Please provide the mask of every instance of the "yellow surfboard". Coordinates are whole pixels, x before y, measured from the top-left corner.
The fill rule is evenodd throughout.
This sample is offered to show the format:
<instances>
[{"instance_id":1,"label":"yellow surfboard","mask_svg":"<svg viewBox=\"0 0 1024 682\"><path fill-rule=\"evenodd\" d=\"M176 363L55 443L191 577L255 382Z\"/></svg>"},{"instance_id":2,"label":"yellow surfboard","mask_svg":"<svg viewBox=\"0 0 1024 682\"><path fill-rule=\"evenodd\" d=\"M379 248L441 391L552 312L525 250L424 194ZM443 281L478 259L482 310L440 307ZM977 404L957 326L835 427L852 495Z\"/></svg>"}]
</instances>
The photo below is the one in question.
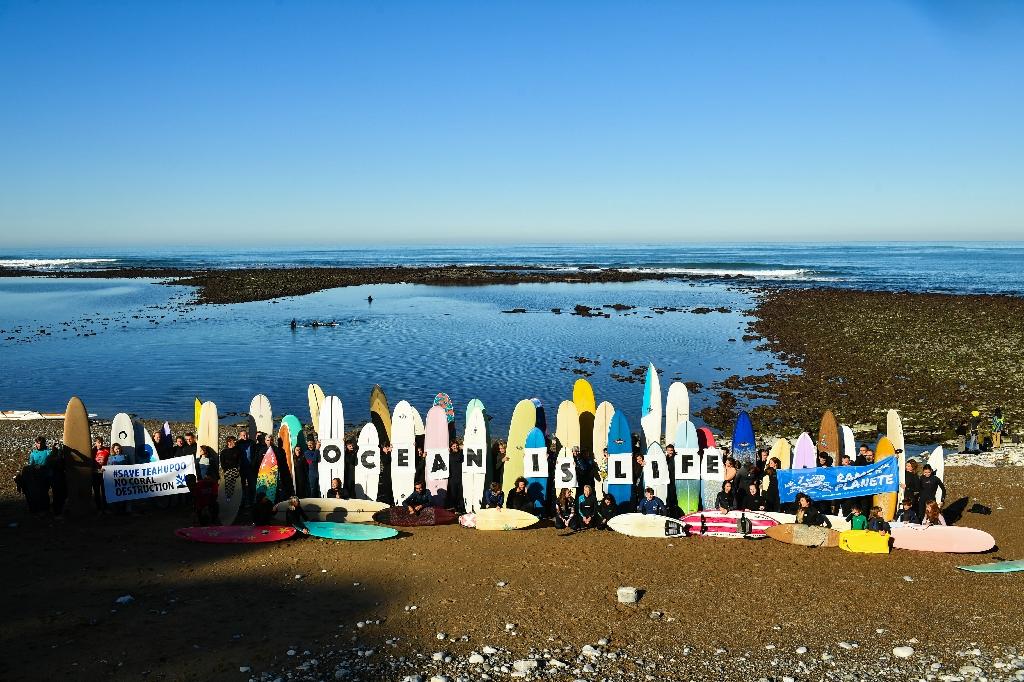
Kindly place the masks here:
<instances>
[{"instance_id":1,"label":"yellow surfboard","mask_svg":"<svg viewBox=\"0 0 1024 682\"><path fill-rule=\"evenodd\" d=\"M312 383L308 385L307 396L311 419L311 423L314 429L319 429L319 415L321 407L325 400L325 395L321 387L318 384Z\"/></svg>"},{"instance_id":2,"label":"yellow surfboard","mask_svg":"<svg viewBox=\"0 0 1024 682\"><path fill-rule=\"evenodd\" d=\"M769 455L769 459L774 458L778 458L781 463L781 469L791 469L791 464L792 446L789 440L785 438L777 438L770 451Z\"/></svg>"},{"instance_id":3,"label":"yellow surfboard","mask_svg":"<svg viewBox=\"0 0 1024 682\"><path fill-rule=\"evenodd\" d=\"M862 553L889 554L891 544L891 535L869 530L849 530L839 533L839 545L841 549L851 552Z\"/></svg>"},{"instance_id":4,"label":"yellow surfboard","mask_svg":"<svg viewBox=\"0 0 1024 682\"><path fill-rule=\"evenodd\" d=\"M388 403L387 397L382 388L378 385L374 385L371 393L369 402L370 406L371 419L378 429L378 434L381 444L390 444L392 436L391 412Z\"/></svg>"},{"instance_id":5,"label":"yellow surfboard","mask_svg":"<svg viewBox=\"0 0 1024 682\"><path fill-rule=\"evenodd\" d=\"M898 492L877 494L873 496L873 506L878 506L882 508L882 515L888 521L892 521L895 515L898 502ZM879 440L875 450L875 462L881 462L882 460L896 456L895 448L892 443L886 436Z\"/></svg>"},{"instance_id":6,"label":"yellow surfboard","mask_svg":"<svg viewBox=\"0 0 1024 682\"><path fill-rule=\"evenodd\" d=\"M573 397L572 401L581 415L588 412L592 414L596 412L596 401L594 392L590 383L585 379L580 378L575 381L573 389Z\"/></svg>"},{"instance_id":7,"label":"yellow surfboard","mask_svg":"<svg viewBox=\"0 0 1024 682\"><path fill-rule=\"evenodd\" d=\"M524 475L524 453L527 434L535 427L536 415L536 405L529 399L519 401L515 407L509 427L506 449L506 456L508 460L503 464L502 486L506 494L514 488L516 479Z\"/></svg>"},{"instance_id":8,"label":"yellow surfboard","mask_svg":"<svg viewBox=\"0 0 1024 682\"><path fill-rule=\"evenodd\" d=\"M194 425L196 430L198 431L200 427L200 418L202 406L202 402L200 398L196 395L194 402Z\"/></svg>"}]
</instances>

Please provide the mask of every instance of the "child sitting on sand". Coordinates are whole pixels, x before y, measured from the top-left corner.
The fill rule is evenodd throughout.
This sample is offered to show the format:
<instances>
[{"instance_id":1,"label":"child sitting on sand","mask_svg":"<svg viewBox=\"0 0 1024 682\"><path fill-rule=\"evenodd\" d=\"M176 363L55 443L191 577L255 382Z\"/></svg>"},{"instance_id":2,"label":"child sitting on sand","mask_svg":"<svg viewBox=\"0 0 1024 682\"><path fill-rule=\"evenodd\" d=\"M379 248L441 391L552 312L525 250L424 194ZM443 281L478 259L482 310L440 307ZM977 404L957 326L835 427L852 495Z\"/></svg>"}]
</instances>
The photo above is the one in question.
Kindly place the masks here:
<instances>
[{"instance_id":1,"label":"child sitting on sand","mask_svg":"<svg viewBox=\"0 0 1024 682\"><path fill-rule=\"evenodd\" d=\"M578 530L579 525L575 502L569 489L564 487L559 494L555 502L554 515L555 528L564 529Z\"/></svg>"},{"instance_id":2,"label":"child sitting on sand","mask_svg":"<svg viewBox=\"0 0 1024 682\"><path fill-rule=\"evenodd\" d=\"M871 509L871 514L868 520L867 527L868 530L875 531L884 534L888 534L892 531L889 524L882 515L882 510L880 506L873 506Z\"/></svg>"},{"instance_id":3,"label":"child sitting on sand","mask_svg":"<svg viewBox=\"0 0 1024 682\"><path fill-rule=\"evenodd\" d=\"M914 509L914 500L908 497L902 501L902 507L898 512L894 520L897 522L912 524L916 524L920 522L917 513Z\"/></svg>"},{"instance_id":4,"label":"child sitting on sand","mask_svg":"<svg viewBox=\"0 0 1024 682\"><path fill-rule=\"evenodd\" d=\"M502 509L504 502L504 494L499 483L493 481L484 493L483 500L483 508L487 509L492 508Z\"/></svg>"},{"instance_id":5,"label":"child sitting on sand","mask_svg":"<svg viewBox=\"0 0 1024 682\"><path fill-rule=\"evenodd\" d=\"M252 520L253 524L258 526L269 525L273 521L274 511L274 505L273 501L269 499L265 493L260 493L252 509Z\"/></svg>"},{"instance_id":6,"label":"child sitting on sand","mask_svg":"<svg viewBox=\"0 0 1024 682\"><path fill-rule=\"evenodd\" d=\"M286 523L296 528L296 530L305 535L309 535L309 531L305 524L309 521L308 517L301 505L298 497L293 496L289 498L286 513Z\"/></svg>"},{"instance_id":7,"label":"child sitting on sand","mask_svg":"<svg viewBox=\"0 0 1024 682\"><path fill-rule=\"evenodd\" d=\"M940 525L945 526L947 523L941 513L941 508L935 500L929 502L925 505L924 518L922 522L924 526Z\"/></svg>"}]
</instances>

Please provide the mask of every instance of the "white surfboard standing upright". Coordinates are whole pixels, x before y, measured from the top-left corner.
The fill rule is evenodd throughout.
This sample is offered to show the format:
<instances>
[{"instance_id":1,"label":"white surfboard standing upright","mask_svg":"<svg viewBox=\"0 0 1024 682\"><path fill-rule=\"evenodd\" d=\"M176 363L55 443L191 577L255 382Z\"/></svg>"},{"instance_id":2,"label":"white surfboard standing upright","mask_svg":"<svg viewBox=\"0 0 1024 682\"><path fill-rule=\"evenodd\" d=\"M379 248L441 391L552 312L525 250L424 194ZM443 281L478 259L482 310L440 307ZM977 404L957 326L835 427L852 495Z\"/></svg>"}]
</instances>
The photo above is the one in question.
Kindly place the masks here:
<instances>
[{"instance_id":1,"label":"white surfboard standing upright","mask_svg":"<svg viewBox=\"0 0 1024 682\"><path fill-rule=\"evenodd\" d=\"M321 406L318 415L317 434L321 443L321 460L318 466L319 488L321 496L326 498L333 479L338 477L344 486L345 474L344 415L342 401L336 396L327 396Z\"/></svg>"},{"instance_id":2,"label":"white surfboard standing upright","mask_svg":"<svg viewBox=\"0 0 1024 682\"><path fill-rule=\"evenodd\" d=\"M665 425L664 436L667 443L677 435L678 425L689 420L689 397L687 388L683 383L676 381L671 384L668 390L665 403Z\"/></svg>"},{"instance_id":3,"label":"white surfboard standing upright","mask_svg":"<svg viewBox=\"0 0 1024 682\"><path fill-rule=\"evenodd\" d=\"M706 510L715 509L715 503L718 493L721 492L725 473L721 450L717 448L706 448L704 452L701 470L701 486L702 508Z\"/></svg>"},{"instance_id":4,"label":"white surfboard standing upright","mask_svg":"<svg viewBox=\"0 0 1024 682\"><path fill-rule=\"evenodd\" d=\"M415 445L416 431L416 419L414 414L415 410L408 401L402 400L395 405L392 415L392 441L391 468L392 490L395 504L400 504L413 492L414 488L416 461L416 449Z\"/></svg>"},{"instance_id":5,"label":"white surfboard standing upright","mask_svg":"<svg viewBox=\"0 0 1024 682\"><path fill-rule=\"evenodd\" d=\"M252 400L250 404L249 413L253 419L258 432L273 436L274 434L272 411L269 399L264 394L257 394ZM252 433L249 437L255 440L257 433Z\"/></svg>"},{"instance_id":6,"label":"white surfboard standing upright","mask_svg":"<svg viewBox=\"0 0 1024 682\"><path fill-rule=\"evenodd\" d=\"M647 369L644 387L644 394L642 408L641 425L646 441L645 446L649 447L652 443L660 443L661 439L662 417L662 402L660 379L652 362Z\"/></svg>"},{"instance_id":7,"label":"white surfboard standing upright","mask_svg":"<svg viewBox=\"0 0 1024 682\"><path fill-rule=\"evenodd\" d=\"M463 439L463 452L462 478L464 507L467 512L474 513L480 509L487 481L487 460L489 447L486 424L486 416L483 404L479 401L471 401L467 408L465 429Z\"/></svg>"},{"instance_id":8,"label":"white surfboard standing upright","mask_svg":"<svg viewBox=\"0 0 1024 682\"><path fill-rule=\"evenodd\" d=\"M355 470L355 497L361 499L376 500L379 486L380 472L380 459L379 436L376 426L371 422L364 425L360 432L357 443L357 460Z\"/></svg>"},{"instance_id":9,"label":"white surfboard standing upright","mask_svg":"<svg viewBox=\"0 0 1024 682\"><path fill-rule=\"evenodd\" d=\"M653 443L647 449L643 471L645 486L653 488L655 496L667 504L668 488L671 481L671 474L666 455L660 443Z\"/></svg>"}]
</instances>

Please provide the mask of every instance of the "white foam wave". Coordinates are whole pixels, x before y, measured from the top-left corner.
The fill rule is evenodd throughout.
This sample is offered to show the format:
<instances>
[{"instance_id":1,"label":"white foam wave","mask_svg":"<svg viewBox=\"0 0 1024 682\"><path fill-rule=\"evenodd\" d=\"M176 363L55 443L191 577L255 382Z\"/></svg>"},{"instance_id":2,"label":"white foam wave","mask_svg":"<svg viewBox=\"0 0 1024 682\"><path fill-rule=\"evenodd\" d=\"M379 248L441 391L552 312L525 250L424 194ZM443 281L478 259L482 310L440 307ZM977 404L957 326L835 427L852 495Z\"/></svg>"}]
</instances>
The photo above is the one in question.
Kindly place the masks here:
<instances>
[{"instance_id":1,"label":"white foam wave","mask_svg":"<svg viewBox=\"0 0 1024 682\"><path fill-rule=\"evenodd\" d=\"M0 267L19 268L34 268L41 269L78 266L112 262L116 262L116 259L110 258L65 258L63 259L0 259Z\"/></svg>"},{"instance_id":2,"label":"white foam wave","mask_svg":"<svg viewBox=\"0 0 1024 682\"><path fill-rule=\"evenodd\" d=\"M759 279L813 279L813 271L809 269L767 269L761 270L751 269L711 268L680 268L638 267L636 268L620 268L625 272L653 272L665 274L691 275L721 277L749 277Z\"/></svg>"}]
</instances>

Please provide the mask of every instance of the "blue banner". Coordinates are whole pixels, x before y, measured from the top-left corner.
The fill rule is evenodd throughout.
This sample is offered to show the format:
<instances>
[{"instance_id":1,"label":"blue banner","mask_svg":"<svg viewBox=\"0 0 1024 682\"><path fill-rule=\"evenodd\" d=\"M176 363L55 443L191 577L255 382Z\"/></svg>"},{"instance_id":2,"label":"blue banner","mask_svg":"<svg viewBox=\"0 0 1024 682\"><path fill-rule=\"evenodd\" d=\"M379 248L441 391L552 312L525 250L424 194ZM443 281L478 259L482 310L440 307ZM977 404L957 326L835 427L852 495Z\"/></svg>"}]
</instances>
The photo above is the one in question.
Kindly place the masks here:
<instances>
[{"instance_id":1,"label":"blue banner","mask_svg":"<svg viewBox=\"0 0 1024 682\"><path fill-rule=\"evenodd\" d=\"M803 493L815 500L831 500L872 495L898 491L899 460L893 456L879 462L865 466L848 466L785 470L780 470L777 474L781 502L792 502L798 493Z\"/></svg>"}]
</instances>

